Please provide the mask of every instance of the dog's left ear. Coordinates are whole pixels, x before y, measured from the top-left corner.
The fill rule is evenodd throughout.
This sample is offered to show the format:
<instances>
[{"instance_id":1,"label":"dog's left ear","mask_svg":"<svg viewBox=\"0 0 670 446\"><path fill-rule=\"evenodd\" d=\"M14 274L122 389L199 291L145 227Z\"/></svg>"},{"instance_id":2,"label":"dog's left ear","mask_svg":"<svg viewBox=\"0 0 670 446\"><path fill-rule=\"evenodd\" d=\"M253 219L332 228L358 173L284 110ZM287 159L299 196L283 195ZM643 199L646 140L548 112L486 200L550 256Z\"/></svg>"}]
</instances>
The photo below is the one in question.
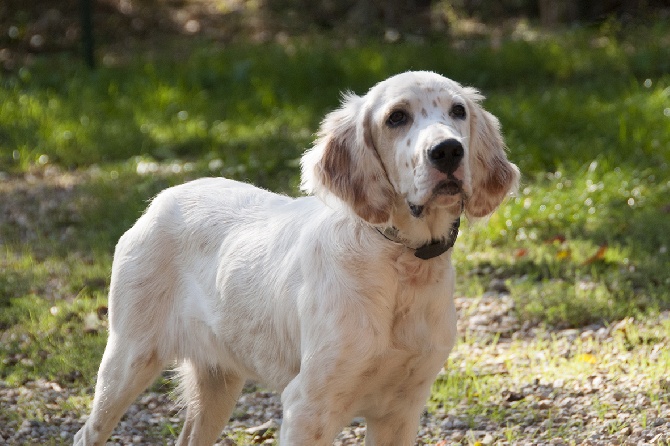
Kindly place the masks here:
<instances>
[{"instance_id":1,"label":"dog's left ear","mask_svg":"<svg viewBox=\"0 0 670 446\"><path fill-rule=\"evenodd\" d=\"M348 204L359 217L373 224L381 224L387 222L390 218L394 194L393 188L389 182L385 170L373 143L369 113L365 106L365 100L353 94L345 94L341 107L327 115L322 122L318 135L313 147L304 154L301 160L302 173L301 180L301 188L304 192L313 194L326 199L330 193Z\"/></svg>"},{"instance_id":2,"label":"dog's left ear","mask_svg":"<svg viewBox=\"0 0 670 446\"><path fill-rule=\"evenodd\" d=\"M501 133L500 124L496 117L482 108L478 103L484 98L479 93L472 89L466 89L473 106L471 116L470 139L470 169L472 177L472 194L466 205L465 211L468 216L477 218L489 215L499 206L507 195L517 189L520 175L517 166L509 162L506 156L506 147Z\"/></svg>"}]
</instances>

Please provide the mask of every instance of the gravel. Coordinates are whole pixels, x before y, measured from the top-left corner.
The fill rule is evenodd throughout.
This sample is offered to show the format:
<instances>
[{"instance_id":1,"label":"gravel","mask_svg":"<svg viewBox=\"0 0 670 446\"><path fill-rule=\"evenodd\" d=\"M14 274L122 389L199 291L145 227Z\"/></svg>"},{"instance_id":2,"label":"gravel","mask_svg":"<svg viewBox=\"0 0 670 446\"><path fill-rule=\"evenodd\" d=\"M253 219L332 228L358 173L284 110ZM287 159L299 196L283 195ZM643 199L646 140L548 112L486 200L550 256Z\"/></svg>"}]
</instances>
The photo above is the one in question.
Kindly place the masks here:
<instances>
[{"instance_id":1,"label":"gravel","mask_svg":"<svg viewBox=\"0 0 670 446\"><path fill-rule=\"evenodd\" d=\"M582 379L544 378L540 370L533 376L509 377L501 359L525 362L522 352L543 337L554 339L553 348L560 355L577 341L610 342L617 330L621 330L634 321L625 320L615 324L549 332L544 329L520 323L514 316L514 303L508 295L492 291L477 299L456 299L460 313L459 332L479 340L460 343L453 353L451 363L456 370L463 358L481 355L481 369L473 372L482 376L501 375L510 387L490 397L487 406L506 410L504 420L472 412L469 401L455 402L451 408L437 407L422 415L417 445L475 444L564 445L574 444L595 445L654 445L670 443L670 382L663 373L653 377L627 373L625 351L612 360L613 367L597 368ZM0 445L68 444L86 419L91 389L83 389L39 379L16 388L0 381ZM174 444L184 416L169 395L148 390L131 406L107 444L134 445ZM277 394L263 391L251 384L246 387L218 445L252 444L274 444L281 421L281 405ZM365 433L364 419L354 419L337 438L334 444L339 446L363 444ZM667 347L668 339L660 339L655 346L646 345L651 361L655 352ZM646 324L651 325L666 321L670 316L667 312ZM659 395L651 395L646 389L659 388ZM489 342L495 335L497 342ZM537 345L531 348L537 354Z\"/></svg>"}]
</instances>

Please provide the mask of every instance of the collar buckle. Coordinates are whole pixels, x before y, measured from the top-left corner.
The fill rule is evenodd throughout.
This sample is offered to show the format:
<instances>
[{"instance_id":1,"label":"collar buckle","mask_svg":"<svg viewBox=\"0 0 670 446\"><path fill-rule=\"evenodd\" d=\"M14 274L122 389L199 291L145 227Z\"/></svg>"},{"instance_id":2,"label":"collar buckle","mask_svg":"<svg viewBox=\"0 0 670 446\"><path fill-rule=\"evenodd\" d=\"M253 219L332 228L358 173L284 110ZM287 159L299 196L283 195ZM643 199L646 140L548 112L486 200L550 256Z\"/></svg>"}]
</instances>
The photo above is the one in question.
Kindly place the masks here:
<instances>
[{"instance_id":1,"label":"collar buckle","mask_svg":"<svg viewBox=\"0 0 670 446\"><path fill-rule=\"evenodd\" d=\"M407 248L414 249L416 257L424 260L428 260L443 254L453 247L457 238L460 225L460 216L455 219L450 228L448 236L446 239L436 240L431 241L431 242L417 248ZM386 238L391 241L405 245L402 240L397 237L397 228L388 228L387 230L383 231L377 228L378 232Z\"/></svg>"}]
</instances>

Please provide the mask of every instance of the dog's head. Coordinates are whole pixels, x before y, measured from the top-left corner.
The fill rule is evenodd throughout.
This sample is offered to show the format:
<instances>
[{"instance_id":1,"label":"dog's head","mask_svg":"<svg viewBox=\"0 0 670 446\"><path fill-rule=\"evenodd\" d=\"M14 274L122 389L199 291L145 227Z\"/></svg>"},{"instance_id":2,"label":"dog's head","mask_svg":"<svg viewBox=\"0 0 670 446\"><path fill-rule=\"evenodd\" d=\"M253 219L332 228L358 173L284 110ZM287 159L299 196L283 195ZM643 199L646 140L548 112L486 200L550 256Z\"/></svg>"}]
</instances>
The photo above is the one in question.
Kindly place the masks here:
<instances>
[{"instance_id":1,"label":"dog's head","mask_svg":"<svg viewBox=\"0 0 670 446\"><path fill-rule=\"evenodd\" d=\"M392 77L376 85L364 96L344 95L341 107L324 118L314 146L302 157L302 190L323 197L333 195L347 203L359 217L373 224L401 226L413 219L433 220L437 217L446 221L447 227L453 219L464 211L468 217L483 217L491 213L516 186L519 178L518 168L508 161L498 120L479 105L483 97L476 90L462 86L451 80L431 72L406 72ZM430 223L440 228L444 225Z\"/></svg>"}]
</instances>

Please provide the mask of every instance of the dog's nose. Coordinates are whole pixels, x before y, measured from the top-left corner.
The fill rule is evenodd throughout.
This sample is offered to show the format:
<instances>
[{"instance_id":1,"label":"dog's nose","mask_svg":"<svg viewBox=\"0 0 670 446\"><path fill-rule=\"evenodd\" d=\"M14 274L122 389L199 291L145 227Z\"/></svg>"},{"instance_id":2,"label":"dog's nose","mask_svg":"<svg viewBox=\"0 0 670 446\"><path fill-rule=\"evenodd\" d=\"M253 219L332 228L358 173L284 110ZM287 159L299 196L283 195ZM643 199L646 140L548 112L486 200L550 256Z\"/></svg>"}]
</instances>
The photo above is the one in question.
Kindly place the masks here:
<instances>
[{"instance_id":1,"label":"dog's nose","mask_svg":"<svg viewBox=\"0 0 670 446\"><path fill-rule=\"evenodd\" d=\"M444 173L453 173L458 167L464 155L464 149L460 141L452 138L440 142L428 150L428 158L435 168Z\"/></svg>"}]
</instances>

